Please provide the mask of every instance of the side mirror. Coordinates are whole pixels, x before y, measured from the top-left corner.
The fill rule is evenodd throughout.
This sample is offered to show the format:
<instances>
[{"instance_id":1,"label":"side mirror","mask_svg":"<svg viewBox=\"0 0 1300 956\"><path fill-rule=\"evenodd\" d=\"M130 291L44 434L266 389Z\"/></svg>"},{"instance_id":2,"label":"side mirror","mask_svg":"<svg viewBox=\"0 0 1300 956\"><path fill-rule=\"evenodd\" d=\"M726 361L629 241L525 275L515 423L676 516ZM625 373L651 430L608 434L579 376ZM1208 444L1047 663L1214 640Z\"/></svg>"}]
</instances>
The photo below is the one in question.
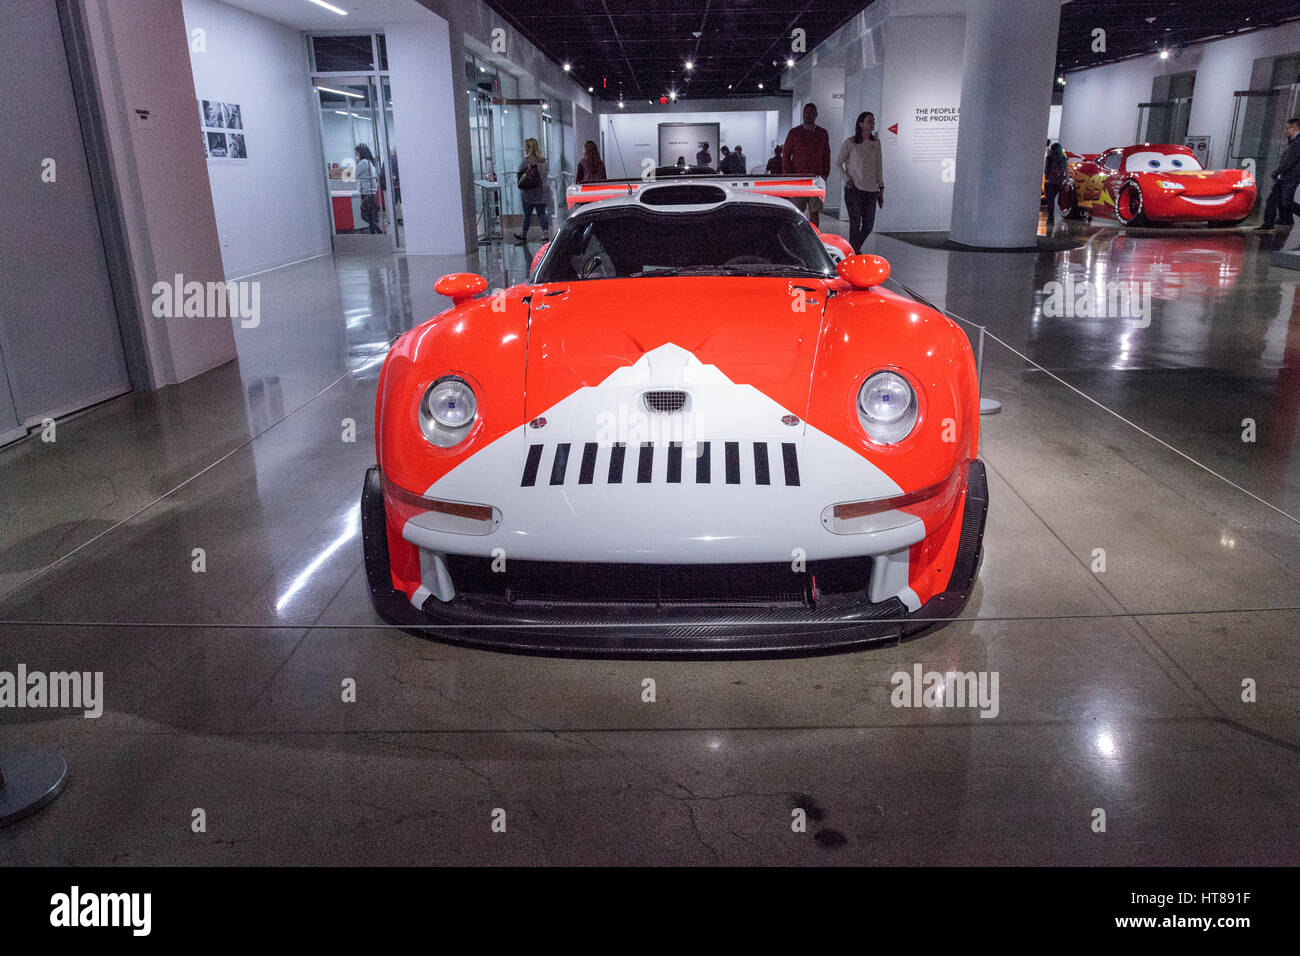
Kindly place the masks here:
<instances>
[{"instance_id":1,"label":"side mirror","mask_svg":"<svg viewBox=\"0 0 1300 956\"><path fill-rule=\"evenodd\" d=\"M550 241L546 241L536 252L531 262L530 269L530 273L536 270L539 263L544 255L550 244Z\"/></svg>"},{"instance_id":2,"label":"side mirror","mask_svg":"<svg viewBox=\"0 0 1300 956\"><path fill-rule=\"evenodd\" d=\"M456 305L473 298L486 290L488 284L485 278L476 274L468 273L452 273L444 276L437 281L434 288L438 294L451 298Z\"/></svg>"},{"instance_id":3,"label":"side mirror","mask_svg":"<svg viewBox=\"0 0 1300 956\"><path fill-rule=\"evenodd\" d=\"M888 261L878 255L858 254L847 257L838 263L837 268L838 275L856 289L867 289L880 285L889 277L891 269Z\"/></svg>"}]
</instances>

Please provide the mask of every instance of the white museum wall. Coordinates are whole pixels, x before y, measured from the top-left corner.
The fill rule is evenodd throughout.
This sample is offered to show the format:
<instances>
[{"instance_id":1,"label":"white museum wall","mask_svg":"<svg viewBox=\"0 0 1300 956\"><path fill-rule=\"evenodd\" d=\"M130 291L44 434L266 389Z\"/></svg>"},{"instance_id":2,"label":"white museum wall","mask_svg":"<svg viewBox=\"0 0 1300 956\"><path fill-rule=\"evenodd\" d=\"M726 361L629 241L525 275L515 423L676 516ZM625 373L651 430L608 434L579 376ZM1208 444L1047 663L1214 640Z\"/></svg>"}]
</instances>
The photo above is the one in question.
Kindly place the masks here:
<instances>
[{"instance_id":1,"label":"white museum wall","mask_svg":"<svg viewBox=\"0 0 1300 956\"><path fill-rule=\"evenodd\" d=\"M658 164L658 127L660 123L720 123L720 144L730 146L740 144L745 154L749 171L761 171L772 152L772 146L779 141L773 131L777 129L779 115L776 111L698 112L635 112L629 109L619 110L614 106L615 112L599 115L603 159L610 178L640 177L642 158L649 157Z\"/></svg>"},{"instance_id":2,"label":"white museum wall","mask_svg":"<svg viewBox=\"0 0 1300 956\"><path fill-rule=\"evenodd\" d=\"M1188 134L1212 136L1210 163L1215 166L1225 165L1235 91L1250 89L1254 59L1300 52L1300 21L1281 26L1187 47L1162 61L1157 54L1066 74L1060 134L1063 146L1075 152L1098 152L1108 147L1130 145L1137 129L1137 104L1151 100L1153 78L1159 75L1197 71Z\"/></svg>"},{"instance_id":3,"label":"white museum wall","mask_svg":"<svg viewBox=\"0 0 1300 956\"><path fill-rule=\"evenodd\" d=\"M920 121L916 110L959 108L962 83L965 19L961 17L897 17L885 21L883 43L883 80L880 110L875 110L884 166L885 206L877 214L875 228L879 231L943 231L949 228L952 208L953 182L943 180L944 159L956 159L956 123L930 118ZM875 71L862 70L869 95L874 93ZM898 133L888 131L896 123Z\"/></svg>"},{"instance_id":4,"label":"white museum wall","mask_svg":"<svg viewBox=\"0 0 1300 956\"><path fill-rule=\"evenodd\" d=\"M190 51L190 64L197 97L241 105L248 157L246 161L207 161L207 169L226 277L243 276L330 251L330 229L324 191L319 141L303 37L298 30L214 0L182 0L187 32L203 29L205 52ZM196 147L200 136L199 111L195 104L193 129Z\"/></svg>"},{"instance_id":5,"label":"white museum wall","mask_svg":"<svg viewBox=\"0 0 1300 956\"><path fill-rule=\"evenodd\" d=\"M463 230L447 228L450 223L462 223L460 157L454 104L463 97L464 59L453 62L448 22L433 13L419 22L392 24L385 28L393 106L395 145L400 164L406 248L408 254L448 254L468 251Z\"/></svg>"}]
</instances>

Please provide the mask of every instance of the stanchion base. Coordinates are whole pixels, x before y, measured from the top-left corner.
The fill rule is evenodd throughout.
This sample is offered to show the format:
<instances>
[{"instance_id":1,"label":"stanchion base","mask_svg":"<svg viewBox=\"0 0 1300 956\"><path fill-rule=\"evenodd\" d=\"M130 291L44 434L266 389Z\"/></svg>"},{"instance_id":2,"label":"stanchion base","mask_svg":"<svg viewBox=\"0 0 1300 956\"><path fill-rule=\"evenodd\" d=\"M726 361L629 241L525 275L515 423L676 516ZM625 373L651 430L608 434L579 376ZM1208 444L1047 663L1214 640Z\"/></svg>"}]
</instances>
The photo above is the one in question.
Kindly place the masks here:
<instances>
[{"instance_id":1,"label":"stanchion base","mask_svg":"<svg viewBox=\"0 0 1300 956\"><path fill-rule=\"evenodd\" d=\"M42 809L57 797L66 783L67 763L58 753L38 751L0 755L0 827L7 826Z\"/></svg>"},{"instance_id":2,"label":"stanchion base","mask_svg":"<svg viewBox=\"0 0 1300 956\"><path fill-rule=\"evenodd\" d=\"M995 414L1001 411L1002 407L1001 402L987 398L980 398L980 415L987 415Z\"/></svg>"}]
</instances>

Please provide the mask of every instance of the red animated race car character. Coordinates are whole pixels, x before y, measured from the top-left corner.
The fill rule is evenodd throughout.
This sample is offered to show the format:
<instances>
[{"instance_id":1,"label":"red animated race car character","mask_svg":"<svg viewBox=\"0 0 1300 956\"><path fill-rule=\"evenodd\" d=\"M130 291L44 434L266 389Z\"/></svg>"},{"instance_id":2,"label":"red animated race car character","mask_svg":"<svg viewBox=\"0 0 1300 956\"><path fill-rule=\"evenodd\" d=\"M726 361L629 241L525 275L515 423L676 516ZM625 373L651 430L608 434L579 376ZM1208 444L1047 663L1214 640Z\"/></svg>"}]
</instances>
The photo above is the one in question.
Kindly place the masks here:
<instances>
[{"instance_id":1,"label":"red animated race car character","mask_svg":"<svg viewBox=\"0 0 1300 956\"><path fill-rule=\"evenodd\" d=\"M989 492L978 450L979 398L971 347L963 331L943 315L883 288L889 264L876 256L851 256L835 267L813 227L781 196L792 186L686 179L569 190L575 210L545 249L526 283L480 298L487 281L469 273L446 276L436 285L455 305L398 338L382 368L376 405L376 464L367 474L361 504L366 567L374 605L385 619L444 639L503 649L622 655L803 652L901 639L956 613L969 597L980 565Z\"/></svg>"},{"instance_id":2,"label":"red animated race car character","mask_svg":"<svg viewBox=\"0 0 1300 956\"><path fill-rule=\"evenodd\" d=\"M1059 209L1068 216L1083 211L1096 216L1112 217L1127 225L1205 221L1214 226L1237 226L1251 214L1257 194L1252 174L1240 169L1205 170L1188 147L1165 144L1143 144L1109 149L1096 156L1089 155L1069 164L1070 178L1058 196Z\"/></svg>"}]
</instances>

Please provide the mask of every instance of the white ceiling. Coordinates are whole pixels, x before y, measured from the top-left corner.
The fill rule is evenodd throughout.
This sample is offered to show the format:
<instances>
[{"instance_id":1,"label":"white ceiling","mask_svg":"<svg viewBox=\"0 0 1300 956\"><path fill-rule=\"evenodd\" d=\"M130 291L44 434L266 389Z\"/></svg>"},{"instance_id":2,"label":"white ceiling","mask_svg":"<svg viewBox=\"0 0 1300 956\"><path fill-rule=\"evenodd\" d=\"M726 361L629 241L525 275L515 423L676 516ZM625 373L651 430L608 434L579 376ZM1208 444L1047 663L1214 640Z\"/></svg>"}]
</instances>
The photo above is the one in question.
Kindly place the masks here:
<instances>
[{"instance_id":1,"label":"white ceiling","mask_svg":"<svg viewBox=\"0 0 1300 956\"><path fill-rule=\"evenodd\" d=\"M414 0L328 0L335 6L348 11L348 15L341 16L306 0L221 0L228 4L300 30L316 31L361 30L381 28L388 24L418 21L430 16L430 12Z\"/></svg>"}]
</instances>

